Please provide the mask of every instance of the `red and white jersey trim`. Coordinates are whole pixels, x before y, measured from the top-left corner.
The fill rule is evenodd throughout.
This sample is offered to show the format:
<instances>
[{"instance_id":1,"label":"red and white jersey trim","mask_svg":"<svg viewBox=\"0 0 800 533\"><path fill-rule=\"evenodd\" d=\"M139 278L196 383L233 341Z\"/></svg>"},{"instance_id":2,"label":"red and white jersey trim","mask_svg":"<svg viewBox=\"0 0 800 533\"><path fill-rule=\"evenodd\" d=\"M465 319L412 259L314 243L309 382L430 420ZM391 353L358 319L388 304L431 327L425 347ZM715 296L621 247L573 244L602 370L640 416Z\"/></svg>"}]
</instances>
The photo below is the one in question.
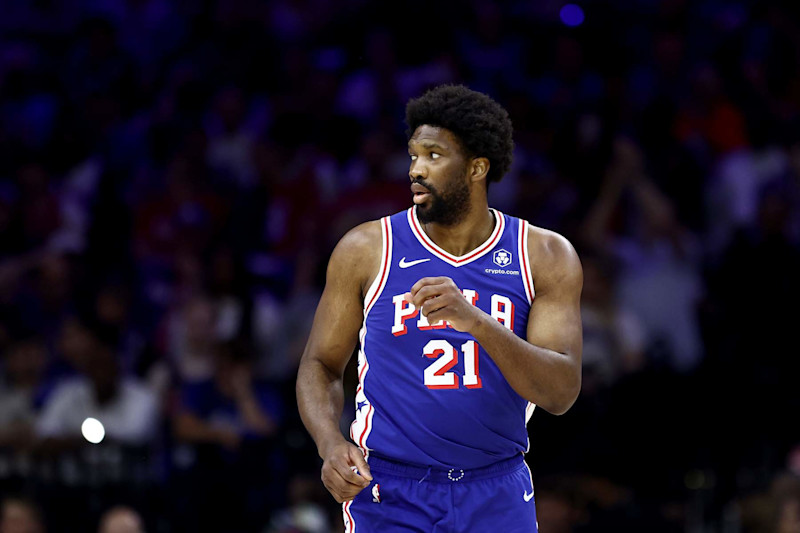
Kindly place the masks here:
<instances>
[{"instance_id":1,"label":"red and white jersey trim","mask_svg":"<svg viewBox=\"0 0 800 533\"><path fill-rule=\"evenodd\" d=\"M528 299L528 302L532 304L535 294L528 250L528 243L529 225L527 221L520 219L518 241L518 250L520 261L521 274L526 295ZM534 403L528 401L525 411L525 424L527 425L531 418L536 407ZM526 453L530 450L530 442L528 439L528 444L526 449Z\"/></svg>"},{"instance_id":2,"label":"red and white jersey trim","mask_svg":"<svg viewBox=\"0 0 800 533\"><path fill-rule=\"evenodd\" d=\"M529 401L526 407L526 412L525 423L527 424L532 416L536 406L534 403L530 402Z\"/></svg>"},{"instance_id":3,"label":"red and white jersey trim","mask_svg":"<svg viewBox=\"0 0 800 533\"><path fill-rule=\"evenodd\" d=\"M350 511L350 508L353 502L353 500L342 503L343 519L345 529L345 533L355 533L356 529L354 520Z\"/></svg>"},{"instance_id":4,"label":"red and white jersey trim","mask_svg":"<svg viewBox=\"0 0 800 533\"><path fill-rule=\"evenodd\" d=\"M531 418L537 405L531 402L528 402L526 406L525 413L525 424L526 427ZM525 451L526 455L530 450L530 437L527 438L527 443Z\"/></svg>"},{"instance_id":5,"label":"red and white jersey trim","mask_svg":"<svg viewBox=\"0 0 800 533\"><path fill-rule=\"evenodd\" d=\"M392 237L390 217L381 218L382 242L382 251L380 268L376 277L365 295L364 308L364 317L365 321L369 311L379 296L386 284L391 263L392 249Z\"/></svg>"},{"instance_id":6,"label":"red and white jersey trim","mask_svg":"<svg viewBox=\"0 0 800 533\"><path fill-rule=\"evenodd\" d=\"M356 406L356 416L350 428L350 436L354 443L359 446L366 457L368 457L369 449L366 444L372 428L372 422L375 412L373 406L366 395L364 386L369 369L369 364L364 347L367 330L366 323L369 312L381 294L387 282L392 259L392 239L391 222L389 217L381 218L382 241L382 251L380 267L375 279L366 293L364 301L364 316L361 330L359 334L360 346L358 357L358 384L355 397Z\"/></svg>"},{"instance_id":7,"label":"red and white jersey trim","mask_svg":"<svg viewBox=\"0 0 800 533\"><path fill-rule=\"evenodd\" d=\"M416 206L408 209L407 216L412 232L423 246L429 251L444 261L455 267L459 267L472 262L487 254L499 242L505 227L505 217L497 210L491 209L495 216L497 221L493 231L486 241L470 252L461 256L455 256L447 252L434 243L425 233L416 215Z\"/></svg>"},{"instance_id":8,"label":"red and white jersey trim","mask_svg":"<svg viewBox=\"0 0 800 533\"><path fill-rule=\"evenodd\" d=\"M518 242L519 244L518 251L520 259L521 273L526 294L529 303L532 303L535 296L535 292L528 251L528 234L529 225L527 221L520 219Z\"/></svg>"}]
</instances>

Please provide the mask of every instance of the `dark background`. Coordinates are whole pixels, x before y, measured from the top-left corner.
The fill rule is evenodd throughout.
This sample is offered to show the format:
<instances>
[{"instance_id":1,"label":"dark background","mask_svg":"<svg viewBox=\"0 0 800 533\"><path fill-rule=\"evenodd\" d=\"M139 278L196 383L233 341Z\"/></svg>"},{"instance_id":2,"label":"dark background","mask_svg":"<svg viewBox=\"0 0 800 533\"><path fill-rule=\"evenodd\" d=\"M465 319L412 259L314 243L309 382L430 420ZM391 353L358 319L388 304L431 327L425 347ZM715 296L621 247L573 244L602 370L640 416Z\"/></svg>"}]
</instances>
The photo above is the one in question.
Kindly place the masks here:
<instances>
[{"instance_id":1,"label":"dark background","mask_svg":"<svg viewBox=\"0 0 800 533\"><path fill-rule=\"evenodd\" d=\"M528 428L541 531L800 531L797 314L800 288L800 10L798 2L689 0L579 1L580 15L560 1L462 2L87 0L0 1L0 493L5 500L0 531L96 532L101 514L117 504L136 510L149 531L275 532L340 530L339 510L319 482L319 459L297 416L293 382L333 245L352 226L410 206L403 116L406 100L439 83L462 83L491 95L508 109L516 130L512 172L489 190L492 206L569 237L584 261L584 385L576 405L560 418L537 410ZM85 444L73 419L94 413L78 391L105 396L107 438L99 445ZM34 529L12 529L12 515ZM342 425L352 417L351 391Z\"/></svg>"}]
</instances>

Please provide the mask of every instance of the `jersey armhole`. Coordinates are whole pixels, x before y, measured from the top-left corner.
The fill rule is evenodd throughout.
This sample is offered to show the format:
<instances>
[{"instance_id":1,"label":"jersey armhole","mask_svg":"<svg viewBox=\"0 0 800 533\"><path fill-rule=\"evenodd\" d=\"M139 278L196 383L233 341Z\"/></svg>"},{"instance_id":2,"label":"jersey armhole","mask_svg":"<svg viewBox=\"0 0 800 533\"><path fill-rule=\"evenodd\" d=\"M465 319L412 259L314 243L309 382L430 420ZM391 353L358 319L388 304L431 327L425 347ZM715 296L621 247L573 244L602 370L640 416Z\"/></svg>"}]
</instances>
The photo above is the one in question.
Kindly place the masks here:
<instances>
[{"instance_id":1,"label":"jersey armhole","mask_svg":"<svg viewBox=\"0 0 800 533\"><path fill-rule=\"evenodd\" d=\"M381 219L382 246L380 267L375 278L367 291L364 300L364 314L365 318L371 308L377 300L386 284L392 259L392 234L390 217L386 216Z\"/></svg>"},{"instance_id":2,"label":"jersey armhole","mask_svg":"<svg viewBox=\"0 0 800 533\"><path fill-rule=\"evenodd\" d=\"M524 288L529 304L533 302L535 295L533 280L530 264L528 249L528 232L529 225L527 221L520 219L518 240L520 262L521 268L521 274Z\"/></svg>"},{"instance_id":3,"label":"jersey armhole","mask_svg":"<svg viewBox=\"0 0 800 533\"><path fill-rule=\"evenodd\" d=\"M528 249L528 243L529 225L527 221L519 218L519 254L521 266L521 275L525 292L530 305L535 297L535 292L530 264ZM526 427L530 420L536 407L534 403L528 402L526 404L524 419ZM528 440L525 452L526 454L530 449L530 441L528 437Z\"/></svg>"}]
</instances>

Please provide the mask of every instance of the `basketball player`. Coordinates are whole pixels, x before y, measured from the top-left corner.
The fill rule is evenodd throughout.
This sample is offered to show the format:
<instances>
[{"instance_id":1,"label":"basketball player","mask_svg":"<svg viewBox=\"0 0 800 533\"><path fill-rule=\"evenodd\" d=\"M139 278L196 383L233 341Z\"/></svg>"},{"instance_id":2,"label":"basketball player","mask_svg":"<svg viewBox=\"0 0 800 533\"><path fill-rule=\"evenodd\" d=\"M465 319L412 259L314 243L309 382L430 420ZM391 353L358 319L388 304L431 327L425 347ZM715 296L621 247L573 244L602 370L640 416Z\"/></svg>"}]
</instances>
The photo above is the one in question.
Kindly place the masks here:
<instances>
[{"instance_id":1,"label":"basketball player","mask_svg":"<svg viewBox=\"0 0 800 533\"><path fill-rule=\"evenodd\" d=\"M346 532L536 532L532 476L522 456L529 448L526 425L536 405L554 414L565 413L574 402L580 390L582 334L579 306L583 272L575 250L565 238L488 207L487 184L500 179L510 166L513 148L511 123L505 110L488 96L461 86L439 86L407 104L409 171L413 208L354 228L339 241L330 259L325 287L298 373L297 394L300 412L323 460L322 481L336 500L342 502ZM355 345L359 344L356 413L348 442L338 430L343 400L342 375Z\"/></svg>"}]
</instances>

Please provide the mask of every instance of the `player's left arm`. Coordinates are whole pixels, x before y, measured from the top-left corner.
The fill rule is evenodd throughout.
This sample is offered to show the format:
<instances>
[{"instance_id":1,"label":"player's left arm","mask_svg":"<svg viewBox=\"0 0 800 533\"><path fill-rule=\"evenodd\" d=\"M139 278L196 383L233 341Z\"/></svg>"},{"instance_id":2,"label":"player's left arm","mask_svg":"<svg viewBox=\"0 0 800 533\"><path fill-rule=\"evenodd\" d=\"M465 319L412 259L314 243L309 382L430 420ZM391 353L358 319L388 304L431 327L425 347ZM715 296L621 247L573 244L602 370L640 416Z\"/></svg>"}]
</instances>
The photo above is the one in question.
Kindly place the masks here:
<instances>
[{"instance_id":1,"label":"player's left arm","mask_svg":"<svg viewBox=\"0 0 800 533\"><path fill-rule=\"evenodd\" d=\"M553 414L563 414L575 403L581 387L582 329L580 301L583 284L583 271L578 255L569 241L561 235L531 226L528 232L528 248L535 293L527 323L527 340L535 354L526 361L534 366L519 368L529 377L529 386L527 390L536 395L538 402L524 394L520 394ZM504 375L508 378L508 373L503 369Z\"/></svg>"},{"instance_id":2,"label":"player's left arm","mask_svg":"<svg viewBox=\"0 0 800 533\"><path fill-rule=\"evenodd\" d=\"M580 390L581 377L582 327L580 313L580 297L583 281L582 268L576 252L568 240L558 234L537 228L529 228L528 246L536 293L528 318L526 339L521 338L485 312L469 304L449 277L423 278L414 285L408 295L431 323L446 319L456 330L469 332L493 359L511 386L519 395L553 414L563 414L574 404Z\"/></svg>"}]
</instances>

